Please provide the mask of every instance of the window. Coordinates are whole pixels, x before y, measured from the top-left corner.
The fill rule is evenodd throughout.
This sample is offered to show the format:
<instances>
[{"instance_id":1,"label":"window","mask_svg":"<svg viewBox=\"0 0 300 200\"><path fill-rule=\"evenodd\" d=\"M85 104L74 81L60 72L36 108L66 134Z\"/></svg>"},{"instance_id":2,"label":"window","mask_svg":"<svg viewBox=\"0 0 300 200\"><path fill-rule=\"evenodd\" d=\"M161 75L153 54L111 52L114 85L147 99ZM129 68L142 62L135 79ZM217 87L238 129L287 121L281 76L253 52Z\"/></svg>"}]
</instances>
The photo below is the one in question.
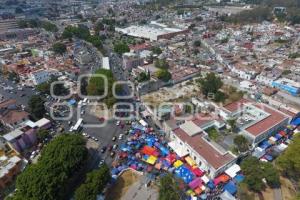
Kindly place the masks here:
<instances>
[{"instance_id":1,"label":"window","mask_svg":"<svg viewBox=\"0 0 300 200\"><path fill-rule=\"evenodd\" d=\"M195 155L194 158L195 161L197 159Z\"/></svg>"},{"instance_id":2,"label":"window","mask_svg":"<svg viewBox=\"0 0 300 200\"><path fill-rule=\"evenodd\" d=\"M182 142L180 142L180 145L182 145Z\"/></svg>"}]
</instances>

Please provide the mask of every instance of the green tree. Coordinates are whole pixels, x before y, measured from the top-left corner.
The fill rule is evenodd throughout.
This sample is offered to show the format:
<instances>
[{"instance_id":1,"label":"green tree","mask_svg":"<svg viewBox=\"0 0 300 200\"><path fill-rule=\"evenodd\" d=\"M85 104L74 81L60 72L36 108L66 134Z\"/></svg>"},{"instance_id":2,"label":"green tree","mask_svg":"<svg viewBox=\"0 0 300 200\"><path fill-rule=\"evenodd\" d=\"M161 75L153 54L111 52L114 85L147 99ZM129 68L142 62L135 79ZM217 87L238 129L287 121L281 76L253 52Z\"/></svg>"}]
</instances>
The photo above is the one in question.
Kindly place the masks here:
<instances>
[{"instance_id":1,"label":"green tree","mask_svg":"<svg viewBox=\"0 0 300 200\"><path fill-rule=\"evenodd\" d=\"M209 94L214 94L214 96L223 85L223 83L220 78L215 75L216 74L212 72L208 74L207 73L206 77L199 79L198 81L200 85L202 93L203 93L207 98Z\"/></svg>"},{"instance_id":2,"label":"green tree","mask_svg":"<svg viewBox=\"0 0 300 200\"><path fill-rule=\"evenodd\" d=\"M164 69L168 69L169 67L169 66L168 62L164 59L157 59L154 64L156 68Z\"/></svg>"},{"instance_id":3,"label":"green tree","mask_svg":"<svg viewBox=\"0 0 300 200\"><path fill-rule=\"evenodd\" d=\"M178 186L174 179L173 178L171 174L169 174L165 176L161 178L160 177L159 188L159 200L179 200L180 198L180 196L178 192L180 191Z\"/></svg>"},{"instance_id":4,"label":"green tree","mask_svg":"<svg viewBox=\"0 0 300 200\"><path fill-rule=\"evenodd\" d=\"M143 82L149 80L150 80L150 76L149 72L148 74L144 72L142 72L138 75L137 80L139 82Z\"/></svg>"},{"instance_id":5,"label":"green tree","mask_svg":"<svg viewBox=\"0 0 300 200\"><path fill-rule=\"evenodd\" d=\"M16 192L13 199L18 200L28 199L43 200L50 200L65 199L69 191L70 193L70 182L73 177L85 164L87 157L87 150L85 146L85 140L79 135L74 135L64 134L57 137L46 146L45 146L37 163L29 166L17 177L16 186Z\"/></svg>"},{"instance_id":6,"label":"green tree","mask_svg":"<svg viewBox=\"0 0 300 200\"><path fill-rule=\"evenodd\" d=\"M64 54L66 51L66 45L60 42L56 42L58 43L54 43L52 46L52 50L57 54Z\"/></svg>"},{"instance_id":7,"label":"green tree","mask_svg":"<svg viewBox=\"0 0 300 200\"><path fill-rule=\"evenodd\" d=\"M297 135L295 135L293 139L293 143L290 144L288 149L276 159L276 163L280 171L283 175L291 178L297 181L299 180L300 176L300 156L299 158L300 150L300 137L298 133Z\"/></svg>"},{"instance_id":8,"label":"green tree","mask_svg":"<svg viewBox=\"0 0 300 200\"><path fill-rule=\"evenodd\" d=\"M42 118L46 111L44 105L44 101L40 96L36 95L35 95L31 97L28 103L29 109L31 114L35 119L39 119Z\"/></svg>"},{"instance_id":9,"label":"green tree","mask_svg":"<svg viewBox=\"0 0 300 200\"><path fill-rule=\"evenodd\" d=\"M98 194L100 194L103 190L109 181L110 179L110 173L109 169L106 165L102 165L100 168L89 173L88 173L85 181L75 192L75 200L95 200Z\"/></svg>"},{"instance_id":10,"label":"green tree","mask_svg":"<svg viewBox=\"0 0 300 200\"><path fill-rule=\"evenodd\" d=\"M129 46L124 42L118 42L114 44L114 51L119 54L122 54L130 51Z\"/></svg>"},{"instance_id":11,"label":"green tree","mask_svg":"<svg viewBox=\"0 0 300 200\"><path fill-rule=\"evenodd\" d=\"M196 47L200 47L201 45L201 41L199 40L195 40L197 41L194 41L193 45Z\"/></svg>"},{"instance_id":12,"label":"green tree","mask_svg":"<svg viewBox=\"0 0 300 200\"><path fill-rule=\"evenodd\" d=\"M159 69L155 74L156 77L161 80L165 82L168 82L172 77L171 73L166 69Z\"/></svg>"},{"instance_id":13,"label":"green tree","mask_svg":"<svg viewBox=\"0 0 300 200\"><path fill-rule=\"evenodd\" d=\"M247 139L242 135L237 135L234 139L234 143L238 149L240 153L241 152L244 152L248 150L249 148L249 143Z\"/></svg>"},{"instance_id":14,"label":"green tree","mask_svg":"<svg viewBox=\"0 0 300 200\"><path fill-rule=\"evenodd\" d=\"M154 54L160 55L162 52L161 48L159 47L152 47L151 50Z\"/></svg>"},{"instance_id":15,"label":"green tree","mask_svg":"<svg viewBox=\"0 0 300 200\"><path fill-rule=\"evenodd\" d=\"M48 130L42 129L38 131L37 134L37 138L39 142L41 142L45 140L50 134L50 132Z\"/></svg>"},{"instance_id":16,"label":"green tree","mask_svg":"<svg viewBox=\"0 0 300 200\"><path fill-rule=\"evenodd\" d=\"M231 119L227 120L227 122L230 127L230 131L232 131L232 132L237 128L236 125L236 119Z\"/></svg>"},{"instance_id":17,"label":"green tree","mask_svg":"<svg viewBox=\"0 0 300 200\"><path fill-rule=\"evenodd\" d=\"M259 161L257 158L253 157L248 157L242 162L241 167L242 170L245 175L245 182L247 185L248 189L249 189L255 192L260 192L265 189L265 185L263 181L261 180L265 179L268 185L273 188L278 187L279 187L280 183L279 174L276 170L271 163L267 163Z\"/></svg>"}]
</instances>

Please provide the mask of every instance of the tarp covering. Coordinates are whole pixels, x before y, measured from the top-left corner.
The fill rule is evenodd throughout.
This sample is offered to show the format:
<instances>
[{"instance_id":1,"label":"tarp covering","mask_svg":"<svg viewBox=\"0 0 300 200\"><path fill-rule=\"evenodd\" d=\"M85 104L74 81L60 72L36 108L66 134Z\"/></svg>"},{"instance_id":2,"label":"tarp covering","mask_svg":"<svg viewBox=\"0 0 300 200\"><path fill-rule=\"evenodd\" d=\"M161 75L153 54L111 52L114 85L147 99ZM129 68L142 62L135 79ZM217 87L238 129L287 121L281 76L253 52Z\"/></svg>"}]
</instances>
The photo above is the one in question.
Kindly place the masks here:
<instances>
[{"instance_id":1,"label":"tarp covering","mask_svg":"<svg viewBox=\"0 0 300 200\"><path fill-rule=\"evenodd\" d=\"M202 182L201 177L200 179L199 177L195 179L189 183L189 187L192 189L194 189L200 186L202 186Z\"/></svg>"},{"instance_id":2,"label":"tarp covering","mask_svg":"<svg viewBox=\"0 0 300 200\"><path fill-rule=\"evenodd\" d=\"M235 200L237 199L226 190L220 195L221 200Z\"/></svg>"},{"instance_id":3,"label":"tarp covering","mask_svg":"<svg viewBox=\"0 0 300 200\"><path fill-rule=\"evenodd\" d=\"M170 163L173 164L176 160L176 154L172 153L173 154L169 154L165 159Z\"/></svg>"},{"instance_id":4,"label":"tarp covering","mask_svg":"<svg viewBox=\"0 0 300 200\"><path fill-rule=\"evenodd\" d=\"M237 176L233 179L238 183L239 183L243 181L245 179L244 175L240 174L236 175Z\"/></svg>"},{"instance_id":5,"label":"tarp covering","mask_svg":"<svg viewBox=\"0 0 300 200\"><path fill-rule=\"evenodd\" d=\"M209 178L205 175L201 177L201 178L206 185L209 181Z\"/></svg>"},{"instance_id":6,"label":"tarp covering","mask_svg":"<svg viewBox=\"0 0 300 200\"><path fill-rule=\"evenodd\" d=\"M185 157L185 160L187 163L188 164L191 166L197 165L196 164L196 163L190 156L186 156L188 157Z\"/></svg>"},{"instance_id":7,"label":"tarp covering","mask_svg":"<svg viewBox=\"0 0 300 200\"><path fill-rule=\"evenodd\" d=\"M144 154L149 155L157 156L158 154L158 153L155 148L153 148L149 146L144 146L141 152Z\"/></svg>"},{"instance_id":8,"label":"tarp covering","mask_svg":"<svg viewBox=\"0 0 300 200\"><path fill-rule=\"evenodd\" d=\"M224 174L223 174L219 176L213 180L214 184L214 185L218 185L220 183L226 183L230 178L228 175Z\"/></svg>"},{"instance_id":9,"label":"tarp covering","mask_svg":"<svg viewBox=\"0 0 300 200\"><path fill-rule=\"evenodd\" d=\"M232 181L228 182L224 187L224 190L228 191L230 194L235 195L237 191L237 188L234 182Z\"/></svg>"},{"instance_id":10,"label":"tarp covering","mask_svg":"<svg viewBox=\"0 0 300 200\"><path fill-rule=\"evenodd\" d=\"M272 145L266 140L264 140L264 141L260 143L259 147L263 149L266 149Z\"/></svg>"},{"instance_id":11,"label":"tarp covering","mask_svg":"<svg viewBox=\"0 0 300 200\"><path fill-rule=\"evenodd\" d=\"M235 164L233 165L224 172L232 178L234 178L236 175L241 169L239 165Z\"/></svg>"},{"instance_id":12,"label":"tarp covering","mask_svg":"<svg viewBox=\"0 0 300 200\"><path fill-rule=\"evenodd\" d=\"M195 175L198 177L199 177L203 176L205 172L204 172L197 167L193 167L192 170L192 171L194 174Z\"/></svg>"},{"instance_id":13,"label":"tarp covering","mask_svg":"<svg viewBox=\"0 0 300 200\"><path fill-rule=\"evenodd\" d=\"M291 124L295 126L299 126L300 124L300 117L296 118L291 121Z\"/></svg>"},{"instance_id":14,"label":"tarp covering","mask_svg":"<svg viewBox=\"0 0 300 200\"><path fill-rule=\"evenodd\" d=\"M183 162L181 160L177 160L173 165L174 165L174 167L178 168L183 165Z\"/></svg>"},{"instance_id":15,"label":"tarp covering","mask_svg":"<svg viewBox=\"0 0 300 200\"><path fill-rule=\"evenodd\" d=\"M157 157L155 157L151 155L152 156L149 156L148 160L147 158L147 163L152 164L150 165L154 165L157 159Z\"/></svg>"}]
</instances>

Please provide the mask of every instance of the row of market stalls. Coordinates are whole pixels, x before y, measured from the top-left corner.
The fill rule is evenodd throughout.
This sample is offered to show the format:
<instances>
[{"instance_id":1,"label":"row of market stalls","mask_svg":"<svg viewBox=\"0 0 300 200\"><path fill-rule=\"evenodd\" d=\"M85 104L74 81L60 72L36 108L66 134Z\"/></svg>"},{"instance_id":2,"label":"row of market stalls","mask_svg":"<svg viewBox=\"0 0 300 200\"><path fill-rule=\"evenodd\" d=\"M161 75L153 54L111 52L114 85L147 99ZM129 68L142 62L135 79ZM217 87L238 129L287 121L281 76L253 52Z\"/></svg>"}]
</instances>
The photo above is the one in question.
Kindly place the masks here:
<instances>
[{"instance_id":1,"label":"row of market stalls","mask_svg":"<svg viewBox=\"0 0 300 200\"><path fill-rule=\"evenodd\" d=\"M293 136L299 132L300 132L300 131L296 128L300 126L300 116L297 116L291 121L289 125L287 125L284 129L264 140L255 148L253 153L251 154L254 156L265 162L272 161L277 157L284 151L285 151L288 146L293 139Z\"/></svg>"},{"instance_id":2,"label":"row of market stalls","mask_svg":"<svg viewBox=\"0 0 300 200\"><path fill-rule=\"evenodd\" d=\"M244 177L241 172L240 167L236 164L233 165L222 174L214 179L211 179L207 176L205 171L201 170L190 156L181 157L172 151L169 147L165 139L162 135L156 134L150 129L137 122L132 124L128 134L130 134L126 142L120 145L120 150L118 154L118 159L113 164L113 168L111 172L113 178L116 178L119 173L128 168L143 172L154 178L161 176L167 173L172 173L183 184L180 184L182 189L188 197L195 199L212 199L218 196L223 196L227 198L235 199L235 195L237 191L237 184L243 181Z\"/></svg>"}]
</instances>

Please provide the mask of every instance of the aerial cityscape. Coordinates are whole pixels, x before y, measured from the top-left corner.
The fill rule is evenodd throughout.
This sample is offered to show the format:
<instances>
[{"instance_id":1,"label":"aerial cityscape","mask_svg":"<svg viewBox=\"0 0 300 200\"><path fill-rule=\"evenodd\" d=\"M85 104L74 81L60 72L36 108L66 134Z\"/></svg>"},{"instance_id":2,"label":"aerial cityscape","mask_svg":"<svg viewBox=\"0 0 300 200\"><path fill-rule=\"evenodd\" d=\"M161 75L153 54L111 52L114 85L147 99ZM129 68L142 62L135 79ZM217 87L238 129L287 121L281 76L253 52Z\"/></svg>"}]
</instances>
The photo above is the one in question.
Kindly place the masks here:
<instances>
[{"instance_id":1,"label":"aerial cityscape","mask_svg":"<svg viewBox=\"0 0 300 200\"><path fill-rule=\"evenodd\" d=\"M0 200L205 200L300 200L300 0L0 0Z\"/></svg>"}]
</instances>

